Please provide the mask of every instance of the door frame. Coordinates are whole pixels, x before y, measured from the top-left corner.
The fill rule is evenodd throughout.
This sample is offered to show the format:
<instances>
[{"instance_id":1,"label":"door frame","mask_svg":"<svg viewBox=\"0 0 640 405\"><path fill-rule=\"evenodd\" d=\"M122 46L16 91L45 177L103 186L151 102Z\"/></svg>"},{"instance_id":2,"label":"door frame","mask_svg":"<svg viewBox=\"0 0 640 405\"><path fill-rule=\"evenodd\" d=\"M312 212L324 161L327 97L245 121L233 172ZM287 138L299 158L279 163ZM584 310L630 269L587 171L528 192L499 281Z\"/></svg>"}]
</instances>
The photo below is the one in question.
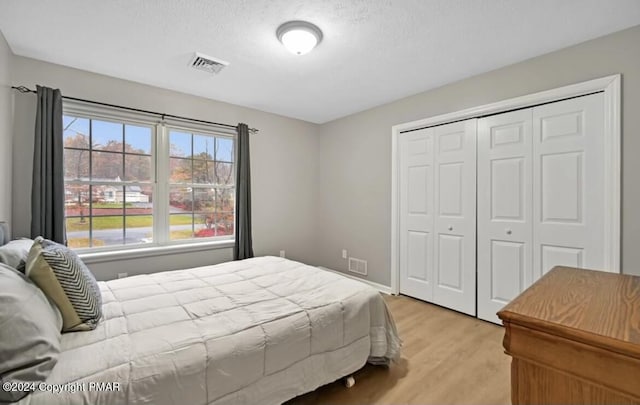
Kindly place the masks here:
<instances>
[{"instance_id":1,"label":"door frame","mask_svg":"<svg viewBox=\"0 0 640 405\"><path fill-rule=\"evenodd\" d=\"M620 273L621 236L620 231L621 201L621 75L617 74L544 91L508 99L475 107L392 126L391 227L391 294L400 294L399 247L399 138L403 132L484 116L561 100L568 98L581 96L600 91L604 92L605 184L604 218L605 224L605 265L610 272Z\"/></svg>"}]
</instances>

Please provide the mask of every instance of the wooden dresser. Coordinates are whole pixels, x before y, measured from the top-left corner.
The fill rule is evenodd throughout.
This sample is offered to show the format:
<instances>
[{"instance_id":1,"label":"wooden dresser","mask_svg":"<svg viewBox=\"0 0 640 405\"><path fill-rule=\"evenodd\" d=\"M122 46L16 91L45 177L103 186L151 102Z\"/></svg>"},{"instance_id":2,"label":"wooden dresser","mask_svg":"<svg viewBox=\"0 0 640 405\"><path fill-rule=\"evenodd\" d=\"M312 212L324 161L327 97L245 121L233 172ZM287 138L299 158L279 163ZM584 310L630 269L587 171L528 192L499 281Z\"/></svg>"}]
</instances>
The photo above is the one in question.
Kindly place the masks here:
<instances>
[{"instance_id":1,"label":"wooden dresser","mask_svg":"<svg viewBox=\"0 0 640 405\"><path fill-rule=\"evenodd\" d=\"M512 404L640 404L640 277L564 267L556 267L520 295L498 313L505 326L504 346L507 354L512 356L511 376Z\"/></svg>"}]
</instances>

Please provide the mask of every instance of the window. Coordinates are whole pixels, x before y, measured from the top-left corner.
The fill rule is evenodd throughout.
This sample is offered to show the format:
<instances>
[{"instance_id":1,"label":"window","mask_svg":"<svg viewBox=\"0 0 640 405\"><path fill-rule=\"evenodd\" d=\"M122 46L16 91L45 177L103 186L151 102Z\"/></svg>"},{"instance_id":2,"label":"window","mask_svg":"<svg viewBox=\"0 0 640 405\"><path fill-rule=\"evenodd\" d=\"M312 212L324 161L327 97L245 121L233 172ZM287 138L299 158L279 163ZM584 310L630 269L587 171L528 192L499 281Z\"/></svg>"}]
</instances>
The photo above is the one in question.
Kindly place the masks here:
<instances>
[{"instance_id":1,"label":"window","mask_svg":"<svg viewBox=\"0 0 640 405\"><path fill-rule=\"evenodd\" d=\"M234 167L235 137L231 134L219 133L200 125L180 122L178 126L154 122L154 118L98 110L76 109L65 104L63 120L64 136L64 166L66 227L69 246L75 248L89 248L110 250L145 245L157 245L234 239L235 175Z\"/></svg>"},{"instance_id":2,"label":"window","mask_svg":"<svg viewBox=\"0 0 640 405\"><path fill-rule=\"evenodd\" d=\"M234 224L234 198L233 139L216 137L170 129L169 134L170 145L169 160L170 175L169 180L169 198L171 231L169 239L174 240L196 237L233 236Z\"/></svg>"}]
</instances>

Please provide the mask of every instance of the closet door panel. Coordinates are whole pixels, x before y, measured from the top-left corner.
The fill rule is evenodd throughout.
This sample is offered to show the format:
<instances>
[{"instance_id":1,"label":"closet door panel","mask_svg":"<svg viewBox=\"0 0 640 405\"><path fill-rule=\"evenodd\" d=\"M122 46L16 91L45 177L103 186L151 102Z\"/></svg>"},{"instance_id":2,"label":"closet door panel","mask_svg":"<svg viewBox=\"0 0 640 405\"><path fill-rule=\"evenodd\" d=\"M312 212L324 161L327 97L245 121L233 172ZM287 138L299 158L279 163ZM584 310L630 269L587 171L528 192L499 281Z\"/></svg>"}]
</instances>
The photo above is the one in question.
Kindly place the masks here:
<instances>
[{"instance_id":1,"label":"closet door panel","mask_svg":"<svg viewBox=\"0 0 640 405\"><path fill-rule=\"evenodd\" d=\"M491 255L492 259L490 273L490 287L491 291L490 295L493 300L501 302L509 302L519 294L523 289L523 285L525 266L525 244L518 242L512 242L497 240L491 241Z\"/></svg>"},{"instance_id":2,"label":"closet door panel","mask_svg":"<svg viewBox=\"0 0 640 405\"><path fill-rule=\"evenodd\" d=\"M524 222L525 202L524 203L525 191L525 159L521 157L512 157L492 160L490 164L491 187L490 194L491 198L490 211L491 209L490 218L497 221L517 221Z\"/></svg>"},{"instance_id":3,"label":"closet door panel","mask_svg":"<svg viewBox=\"0 0 640 405\"><path fill-rule=\"evenodd\" d=\"M433 258L431 250L432 242L430 232L411 231L407 231L407 276L408 280L414 281L420 284L424 283L429 284L431 277L429 273L431 266L429 262Z\"/></svg>"},{"instance_id":4,"label":"closet door panel","mask_svg":"<svg viewBox=\"0 0 640 405\"><path fill-rule=\"evenodd\" d=\"M475 229L476 179L476 119L434 127L434 136L436 151L434 155L435 186L435 230L434 245L435 262L433 299L434 303L472 315L476 315L476 279L475 274L476 264L475 259L476 237Z\"/></svg>"},{"instance_id":5,"label":"closet door panel","mask_svg":"<svg viewBox=\"0 0 640 405\"><path fill-rule=\"evenodd\" d=\"M584 267L584 262L583 258L584 254L584 249L580 248L570 248L558 246L553 246L542 244L540 248L542 269L550 269L557 265L561 265L580 268Z\"/></svg>"},{"instance_id":6,"label":"closet door panel","mask_svg":"<svg viewBox=\"0 0 640 405\"><path fill-rule=\"evenodd\" d=\"M583 151L575 152L552 153L540 156L539 166L540 204L541 223L566 223L583 224L583 209L584 203L582 190L584 186Z\"/></svg>"},{"instance_id":7,"label":"closet door panel","mask_svg":"<svg viewBox=\"0 0 640 405\"><path fill-rule=\"evenodd\" d=\"M451 163L439 163L438 170L438 206L439 208L438 215L452 218L456 218L464 220L465 216L463 210L464 178L465 166L465 162L455 162Z\"/></svg>"},{"instance_id":8,"label":"closet door panel","mask_svg":"<svg viewBox=\"0 0 640 405\"><path fill-rule=\"evenodd\" d=\"M492 116L478 120L478 219L478 317L492 322L499 323L496 313L498 311L532 282L531 256L532 252L532 190L531 186L532 168L531 136L532 128L531 123L532 111L528 109Z\"/></svg>"},{"instance_id":9,"label":"closet door panel","mask_svg":"<svg viewBox=\"0 0 640 405\"><path fill-rule=\"evenodd\" d=\"M453 235L447 235L439 234L438 249L439 247L438 256L439 260L438 265L438 287L451 289L457 292L463 293L463 260L465 256L464 251L464 237Z\"/></svg>"},{"instance_id":10,"label":"closet door panel","mask_svg":"<svg viewBox=\"0 0 640 405\"><path fill-rule=\"evenodd\" d=\"M533 108L533 148L534 232L533 257L534 279L538 279L556 265L596 268L604 268L604 149L603 126L603 94L598 93Z\"/></svg>"},{"instance_id":11,"label":"closet door panel","mask_svg":"<svg viewBox=\"0 0 640 405\"><path fill-rule=\"evenodd\" d=\"M433 278L434 258L433 251L434 217L433 213L434 197L434 173L433 169L434 151L434 138L433 129L426 129L402 134L400 138L400 245L400 292L430 302L433 297Z\"/></svg>"}]
</instances>

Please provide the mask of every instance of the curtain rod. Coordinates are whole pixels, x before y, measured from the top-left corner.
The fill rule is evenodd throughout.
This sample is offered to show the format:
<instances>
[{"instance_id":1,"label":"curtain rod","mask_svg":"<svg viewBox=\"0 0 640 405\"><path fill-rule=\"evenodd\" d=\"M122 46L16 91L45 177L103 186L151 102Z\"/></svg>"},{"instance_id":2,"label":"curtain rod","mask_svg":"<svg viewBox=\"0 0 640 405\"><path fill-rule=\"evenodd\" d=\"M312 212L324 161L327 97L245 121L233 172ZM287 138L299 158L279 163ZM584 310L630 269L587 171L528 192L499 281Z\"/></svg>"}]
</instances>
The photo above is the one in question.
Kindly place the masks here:
<instances>
[{"instance_id":1,"label":"curtain rod","mask_svg":"<svg viewBox=\"0 0 640 405\"><path fill-rule=\"evenodd\" d=\"M196 119L180 116L141 109L127 107L84 99L66 96L62 96L63 99L67 99L82 102L98 105L121 109L143 113L155 115L162 117L164 119L165 117L201 123L223 127L237 129L237 126L228 124ZM37 93L37 91L24 86L13 86L10 88L17 90L22 93ZM260 131L255 128L250 128L249 131L254 134Z\"/></svg>"}]
</instances>

